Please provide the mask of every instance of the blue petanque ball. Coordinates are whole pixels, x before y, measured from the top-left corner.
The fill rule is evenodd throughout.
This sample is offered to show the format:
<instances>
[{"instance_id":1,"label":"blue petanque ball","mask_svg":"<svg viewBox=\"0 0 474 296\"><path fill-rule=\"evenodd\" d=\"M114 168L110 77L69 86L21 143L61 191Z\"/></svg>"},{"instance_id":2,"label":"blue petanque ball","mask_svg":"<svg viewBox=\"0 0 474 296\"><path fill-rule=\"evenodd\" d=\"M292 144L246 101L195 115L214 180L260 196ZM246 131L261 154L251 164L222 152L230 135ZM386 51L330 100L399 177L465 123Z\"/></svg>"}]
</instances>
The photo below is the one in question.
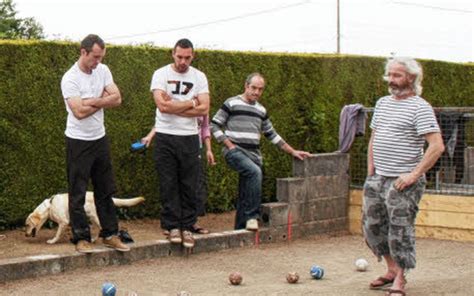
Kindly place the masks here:
<instances>
[{"instance_id":1,"label":"blue petanque ball","mask_svg":"<svg viewBox=\"0 0 474 296\"><path fill-rule=\"evenodd\" d=\"M116 292L116 288L114 284L109 282L105 282L102 286L102 295L105 296L115 296Z\"/></svg>"},{"instance_id":2,"label":"blue petanque ball","mask_svg":"<svg viewBox=\"0 0 474 296\"><path fill-rule=\"evenodd\" d=\"M324 269L322 267L315 265L316 266L312 266L310 270L310 276L311 274L312 278L316 279L320 280L319 279L323 278L324 274Z\"/></svg>"}]
</instances>

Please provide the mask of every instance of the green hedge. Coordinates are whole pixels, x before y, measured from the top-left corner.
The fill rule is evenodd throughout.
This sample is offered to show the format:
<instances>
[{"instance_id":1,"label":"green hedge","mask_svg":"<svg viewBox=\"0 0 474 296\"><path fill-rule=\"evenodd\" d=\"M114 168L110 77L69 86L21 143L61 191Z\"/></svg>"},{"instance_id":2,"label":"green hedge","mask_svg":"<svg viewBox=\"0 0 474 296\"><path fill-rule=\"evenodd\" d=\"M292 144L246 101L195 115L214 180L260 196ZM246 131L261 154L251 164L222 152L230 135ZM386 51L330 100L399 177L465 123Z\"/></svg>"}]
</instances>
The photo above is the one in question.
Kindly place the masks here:
<instances>
[{"instance_id":1,"label":"green hedge","mask_svg":"<svg viewBox=\"0 0 474 296\"><path fill-rule=\"evenodd\" d=\"M60 89L60 81L63 74L78 58L78 43L0 41L0 48L0 188L0 229L21 225L27 214L46 197L58 192L67 192L65 165L64 133L66 113ZM329 152L337 149L339 113L343 105L358 102L372 107L377 98L386 94L387 85L382 79L384 59L358 56L310 55L254 53L199 50L194 65L207 74L212 98L211 115L215 113L226 98L243 92L243 79L251 72L259 71L267 77L267 88L262 99L278 132L294 147L315 152ZM128 210L127 215L138 217L157 217L159 213L158 181L155 172L152 151L142 155L130 154L129 145L146 134L154 122L154 105L149 89L152 74L158 68L171 62L171 50L146 46L109 46L104 63L110 67L124 99L122 107L106 111L106 128L111 141L113 162L119 197L142 195L147 198L146 206ZM435 61L422 61L425 69L424 96L434 106L473 106L473 66ZM209 211L218 212L232 209L237 187L237 175L228 169L220 155L220 147L214 142L213 147L219 164L209 170ZM263 139L263 151L265 162L264 201L274 200L275 178L290 176L291 158Z\"/></svg>"}]
</instances>

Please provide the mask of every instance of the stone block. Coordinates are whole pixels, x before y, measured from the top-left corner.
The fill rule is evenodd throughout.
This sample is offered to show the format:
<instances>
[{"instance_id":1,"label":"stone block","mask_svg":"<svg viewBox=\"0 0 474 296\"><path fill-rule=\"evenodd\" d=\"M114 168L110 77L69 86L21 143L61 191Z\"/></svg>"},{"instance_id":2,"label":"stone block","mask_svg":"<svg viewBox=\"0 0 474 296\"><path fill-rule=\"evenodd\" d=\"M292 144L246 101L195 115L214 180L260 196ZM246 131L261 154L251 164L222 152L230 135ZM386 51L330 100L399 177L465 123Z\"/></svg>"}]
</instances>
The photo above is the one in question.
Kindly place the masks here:
<instances>
[{"instance_id":1,"label":"stone block","mask_svg":"<svg viewBox=\"0 0 474 296\"><path fill-rule=\"evenodd\" d=\"M346 216L341 218L330 219L326 220L309 222L299 225L298 230L298 235L303 236L301 237L308 236L318 234L338 232L348 232L348 220Z\"/></svg>"},{"instance_id":2,"label":"stone block","mask_svg":"<svg viewBox=\"0 0 474 296\"><path fill-rule=\"evenodd\" d=\"M305 178L305 183L307 195L306 198L306 203L316 199L338 196L348 196L349 192L349 175L345 174L340 175L328 176L323 176L309 177Z\"/></svg>"},{"instance_id":3,"label":"stone block","mask_svg":"<svg viewBox=\"0 0 474 296\"><path fill-rule=\"evenodd\" d=\"M288 236L287 235L288 228L285 224L285 226L281 226L273 227L269 228L264 231L259 231L260 244L261 243L267 243L282 242L287 241Z\"/></svg>"},{"instance_id":4,"label":"stone block","mask_svg":"<svg viewBox=\"0 0 474 296\"><path fill-rule=\"evenodd\" d=\"M279 202L285 202L290 204L293 203L297 203L304 202L306 197L306 187L304 186L305 182L305 178L278 178L277 180L276 197Z\"/></svg>"},{"instance_id":5,"label":"stone block","mask_svg":"<svg viewBox=\"0 0 474 296\"><path fill-rule=\"evenodd\" d=\"M262 204L261 209L261 215L264 228L265 227L274 227L288 224L287 223L288 217L288 203L276 202L272 203L268 203Z\"/></svg>"},{"instance_id":6,"label":"stone block","mask_svg":"<svg viewBox=\"0 0 474 296\"><path fill-rule=\"evenodd\" d=\"M288 225L282 225L280 226L272 227L267 230L269 230L267 234L261 240L269 243L283 242L288 241Z\"/></svg>"},{"instance_id":7,"label":"stone block","mask_svg":"<svg viewBox=\"0 0 474 296\"><path fill-rule=\"evenodd\" d=\"M253 245L255 241L255 233L250 231L244 230L231 230L218 233L211 233L207 235L195 235L196 243L193 249L193 253L209 252L214 251L218 251L231 248Z\"/></svg>"},{"instance_id":8,"label":"stone block","mask_svg":"<svg viewBox=\"0 0 474 296\"><path fill-rule=\"evenodd\" d=\"M349 168L349 154L343 153L324 153L322 154L315 154L314 156L307 158L302 161L298 160L293 160L293 176L296 177L326 176L333 175L348 174Z\"/></svg>"},{"instance_id":9,"label":"stone block","mask_svg":"<svg viewBox=\"0 0 474 296\"><path fill-rule=\"evenodd\" d=\"M305 178L305 184L307 193L307 197L306 201L308 202L316 199L325 198L333 195L334 187L335 185L333 181L333 176L314 176Z\"/></svg>"},{"instance_id":10,"label":"stone block","mask_svg":"<svg viewBox=\"0 0 474 296\"><path fill-rule=\"evenodd\" d=\"M334 176L333 183L334 187L333 188L333 196L344 196L349 197L350 183L350 178L349 174L345 173L337 176Z\"/></svg>"},{"instance_id":11,"label":"stone block","mask_svg":"<svg viewBox=\"0 0 474 296\"><path fill-rule=\"evenodd\" d=\"M334 197L316 200L311 202L307 203L303 218L304 222L307 222L324 220L343 217L347 217L348 203L348 198L343 196L344 197Z\"/></svg>"},{"instance_id":12,"label":"stone block","mask_svg":"<svg viewBox=\"0 0 474 296\"><path fill-rule=\"evenodd\" d=\"M293 204L288 204L288 214L290 222L291 223L300 223L304 222L304 218L306 205L305 203L291 203Z\"/></svg>"}]
</instances>

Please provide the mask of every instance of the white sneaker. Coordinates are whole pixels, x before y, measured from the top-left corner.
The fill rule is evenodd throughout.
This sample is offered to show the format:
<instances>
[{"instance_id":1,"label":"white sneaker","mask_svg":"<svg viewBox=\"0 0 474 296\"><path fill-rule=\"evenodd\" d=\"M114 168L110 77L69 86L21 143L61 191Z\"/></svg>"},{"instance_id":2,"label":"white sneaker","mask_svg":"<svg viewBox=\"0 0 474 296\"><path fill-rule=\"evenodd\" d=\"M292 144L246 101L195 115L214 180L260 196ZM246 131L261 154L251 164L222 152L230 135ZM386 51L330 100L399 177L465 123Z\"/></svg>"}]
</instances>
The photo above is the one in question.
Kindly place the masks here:
<instances>
[{"instance_id":1,"label":"white sneaker","mask_svg":"<svg viewBox=\"0 0 474 296\"><path fill-rule=\"evenodd\" d=\"M193 248L195 244L195 240L194 239L191 231L184 230L186 231L182 231L183 242L183 246L186 248Z\"/></svg>"},{"instance_id":2,"label":"white sneaker","mask_svg":"<svg viewBox=\"0 0 474 296\"><path fill-rule=\"evenodd\" d=\"M169 239L171 243L177 244L181 244L182 242L182 237L181 230L176 228L175 229L171 229L169 234L168 239Z\"/></svg>"},{"instance_id":3,"label":"white sneaker","mask_svg":"<svg viewBox=\"0 0 474 296\"><path fill-rule=\"evenodd\" d=\"M254 231L259 229L257 228L259 228L257 219L249 219L248 221L247 219L246 225L246 229L248 230L252 230Z\"/></svg>"}]
</instances>

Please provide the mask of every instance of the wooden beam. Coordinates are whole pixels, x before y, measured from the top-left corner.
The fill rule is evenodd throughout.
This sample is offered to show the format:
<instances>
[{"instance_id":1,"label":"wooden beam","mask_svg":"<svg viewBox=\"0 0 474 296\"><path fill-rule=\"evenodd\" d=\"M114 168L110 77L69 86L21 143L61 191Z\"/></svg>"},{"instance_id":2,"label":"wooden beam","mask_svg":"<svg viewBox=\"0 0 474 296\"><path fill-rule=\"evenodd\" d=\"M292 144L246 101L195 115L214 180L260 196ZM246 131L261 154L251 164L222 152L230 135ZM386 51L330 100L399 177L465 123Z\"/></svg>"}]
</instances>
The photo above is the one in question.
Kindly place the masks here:
<instances>
[{"instance_id":1,"label":"wooden beam","mask_svg":"<svg viewBox=\"0 0 474 296\"><path fill-rule=\"evenodd\" d=\"M466 213L474 214L474 197L470 196L439 195L428 194L424 194L421 201L419 205L420 210L439 211L447 212ZM355 205L362 206L362 202L363 198L362 190L351 190L350 192L349 205Z\"/></svg>"},{"instance_id":2,"label":"wooden beam","mask_svg":"<svg viewBox=\"0 0 474 296\"><path fill-rule=\"evenodd\" d=\"M431 238L448 240L461 241L474 241L474 229L457 229L441 227L423 226L416 226L416 237Z\"/></svg>"},{"instance_id":3,"label":"wooden beam","mask_svg":"<svg viewBox=\"0 0 474 296\"><path fill-rule=\"evenodd\" d=\"M440 239L449 239L463 241L474 241L474 215L470 214L463 214L448 212L425 211L421 210L418 214L415 226L416 224L417 237L433 238ZM349 232L355 234L361 234L361 220L362 216L361 211L361 206L351 205L348 210Z\"/></svg>"}]
</instances>

